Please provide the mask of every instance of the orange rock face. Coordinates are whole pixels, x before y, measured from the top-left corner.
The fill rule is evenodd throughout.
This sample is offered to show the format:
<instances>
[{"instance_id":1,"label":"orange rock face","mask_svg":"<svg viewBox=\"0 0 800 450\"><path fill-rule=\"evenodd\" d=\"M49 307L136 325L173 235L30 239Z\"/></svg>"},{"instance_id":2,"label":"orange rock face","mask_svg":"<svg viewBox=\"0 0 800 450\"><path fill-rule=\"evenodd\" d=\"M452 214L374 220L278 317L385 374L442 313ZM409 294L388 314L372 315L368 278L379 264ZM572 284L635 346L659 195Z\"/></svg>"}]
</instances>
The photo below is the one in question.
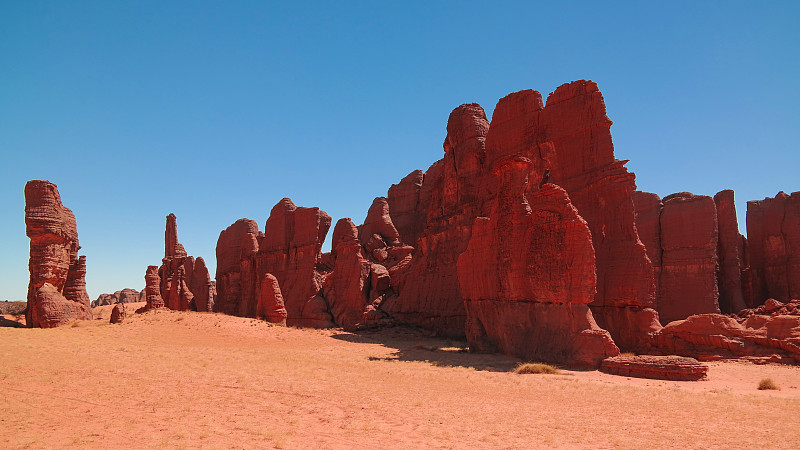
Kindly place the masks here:
<instances>
[{"instance_id":1,"label":"orange rock face","mask_svg":"<svg viewBox=\"0 0 800 450\"><path fill-rule=\"evenodd\" d=\"M695 357L699 359L710 359L746 357L760 357L766 360L795 364L800 363L800 315L780 315L776 316L752 315L741 321L731 317L714 314L691 315L687 320L674 321L664 327L655 337L656 347L662 352Z\"/></svg>"},{"instance_id":2,"label":"orange rock face","mask_svg":"<svg viewBox=\"0 0 800 450\"><path fill-rule=\"evenodd\" d=\"M651 331L648 327L656 316L652 308L655 292L652 266L636 233L632 197L635 177L624 168L624 162L615 159L603 99L594 82L579 81L559 87L549 98L546 107L537 91L523 91L511 94L497 103L491 125L478 104L461 105L452 112L448 121L444 158L431 166L422 178L416 208L412 212L419 177L412 174L391 189L389 197L390 213L404 239L415 238L415 253L404 274L404 284L396 301L387 306L387 311L398 320L412 323L446 334L460 334L466 315L454 263L469 242L475 217L488 216L487 204L499 194L492 184L490 171L496 161L517 155L528 158L532 162L528 175L532 192L547 180L564 188L591 232L596 260L597 290L590 306L615 337L627 345ZM407 223L409 216L425 221L418 236ZM637 313L640 318L632 322L620 319ZM392 209L396 203L402 210L396 212Z\"/></svg>"},{"instance_id":3,"label":"orange rock face","mask_svg":"<svg viewBox=\"0 0 800 450\"><path fill-rule=\"evenodd\" d=\"M170 213L166 219L165 242L165 255L159 268L160 286L160 293L166 307L170 309L184 311L190 310L212 312L215 298L215 286L212 282L203 258L195 258L188 255L184 247L178 240L176 216Z\"/></svg>"},{"instance_id":4,"label":"orange rock face","mask_svg":"<svg viewBox=\"0 0 800 450\"><path fill-rule=\"evenodd\" d=\"M245 317L256 317L261 284L266 274L272 274L278 281L287 312L287 324L294 326L320 327L333 326L326 301L319 295L322 285L322 273L317 270L322 258L321 247L331 224L331 217L318 208L296 207L290 199L284 198L272 208L263 233L259 233L257 223L248 219L241 219L222 232L217 244L217 259L218 303L215 310Z\"/></svg>"},{"instance_id":5,"label":"orange rock face","mask_svg":"<svg viewBox=\"0 0 800 450\"><path fill-rule=\"evenodd\" d=\"M738 223L734 200L734 191L725 189L714 196L716 207L718 223L718 242L719 274L718 278L719 292L719 305L721 312L729 314L738 312L746 307L742 282L742 270L744 263L744 245L745 239L739 232Z\"/></svg>"},{"instance_id":6,"label":"orange rock face","mask_svg":"<svg viewBox=\"0 0 800 450\"><path fill-rule=\"evenodd\" d=\"M789 195L781 191L776 197L757 201L749 201L747 213L747 230L745 290L747 305L752 308L764 303L767 298L772 298L782 302L800 298L800 191Z\"/></svg>"},{"instance_id":7,"label":"orange rock face","mask_svg":"<svg viewBox=\"0 0 800 450\"><path fill-rule=\"evenodd\" d=\"M151 265L146 269L145 280L146 286L144 291L145 293L145 299L146 303L145 310L151 310L165 307L165 303L163 298L161 295L161 280L159 274L158 266Z\"/></svg>"},{"instance_id":8,"label":"orange rock face","mask_svg":"<svg viewBox=\"0 0 800 450\"><path fill-rule=\"evenodd\" d=\"M127 314L125 303L119 303L115 304L110 317L110 323L115 324L121 323L126 319Z\"/></svg>"},{"instance_id":9,"label":"orange rock face","mask_svg":"<svg viewBox=\"0 0 800 450\"><path fill-rule=\"evenodd\" d=\"M679 381L693 381L706 378L709 367L693 358L685 357L671 356L637 355L635 356L617 356L603 360L600 369L601 371L621 376Z\"/></svg>"},{"instance_id":10,"label":"orange rock face","mask_svg":"<svg viewBox=\"0 0 800 450\"><path fill-rule=\"evenodd\" d=\"M658 310L662 323L683 319L693 314L712 313L719 313L717 280L718 260L717 254L718 240L718 229L715 203L711 197L694 195L687 193L680 193L665 197L661 218L661 234L662 262Z\"/></svg>"},{"instance_id":11,"label":"orange rock face","mask_svg":"<svg viewBox=\"0 0 800 450\"><path fill-rule=\"evenodd\" d=\"M268 322L286 325L287 312L284 306L284 302L278 281L272 274L266 273L261 283L261 288L259 294L256 318L262 318Z\"/></svg>"},{"instance_id":12,"label":"orange rock face","mask_svg":"<svg viewBox=\"0 0 800 450\"><path fill-rule=\"evenodd\" d=\"M92 320L91 306L85 286L86 265L84 256L79 257L77 253L80 249L74 213L63 205L56 185L43 180L31 180L25 186L26 211L26 234L31 239L29 267L30 275L26 320L29 327L40 327L45 328L58 326L73 320Z\"/></svg>"},{"instance_id":13,"label":"orange rock face","mask_svg":"<svg viewBox=\"0 0 800 450\"><path fill-rule=\"evenodd\" d=\"M458 276L467 314L466 332L471 348L481 351L499 351L533 360L543 360L583 367L597 368L603 358L620 354L609 333L597 326L587 305L594 300L596 288L595 254L588 226L572 205L566 192L558 186L546 184L526 196L532 163L528 158L518 156L498 161L494 172L499 179L499 194L490 206L490 216L475 219L469 246L458 258Z\"/></svg>"}]
</instances>

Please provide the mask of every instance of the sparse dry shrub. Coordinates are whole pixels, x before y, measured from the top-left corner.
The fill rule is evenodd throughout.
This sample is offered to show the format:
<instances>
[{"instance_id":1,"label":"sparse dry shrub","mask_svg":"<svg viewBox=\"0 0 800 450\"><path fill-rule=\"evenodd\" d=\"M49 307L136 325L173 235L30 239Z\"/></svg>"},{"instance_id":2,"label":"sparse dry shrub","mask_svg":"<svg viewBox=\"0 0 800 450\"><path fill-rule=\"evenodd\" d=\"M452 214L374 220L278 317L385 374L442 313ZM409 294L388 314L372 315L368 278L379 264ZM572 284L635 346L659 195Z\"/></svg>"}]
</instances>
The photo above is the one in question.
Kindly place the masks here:
<instances>
[{"instance_id":1,"label":"sparse dry shrub","mask_svg":"<svg viewBox=\"0 0 800 450\"><path fill-rule=\"evenodd\" d=\"M759 382L758 386L758 390L778 390L780 389L771 378L764 378Z\"/></svg>"},{"instance_id":2,"label":"sparse dry shrub","mask_svg":"<svg viewBox=\"0 0 800 450\"><path fill-rule=\"evenodd\" d=\"M538 363L524 363L517 366L514 370L515 373L520 374L556 374L560 373L559 369L553 366L548 364Z\"/></svg>"}]
</instances>

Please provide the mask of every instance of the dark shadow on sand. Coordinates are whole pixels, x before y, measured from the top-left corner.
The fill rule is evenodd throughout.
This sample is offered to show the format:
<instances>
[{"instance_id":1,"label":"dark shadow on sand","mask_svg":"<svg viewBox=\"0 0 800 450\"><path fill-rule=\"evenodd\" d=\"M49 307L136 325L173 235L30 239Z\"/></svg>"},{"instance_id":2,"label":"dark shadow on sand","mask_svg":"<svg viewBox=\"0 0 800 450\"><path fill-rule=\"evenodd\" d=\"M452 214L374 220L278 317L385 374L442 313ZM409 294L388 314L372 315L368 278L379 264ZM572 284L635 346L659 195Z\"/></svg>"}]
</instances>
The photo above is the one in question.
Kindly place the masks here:
<instances>
[{"instance_id":1,"label":"dark shadow on sand","mask_svg":"<svg viewBox=\"0 0 800 450\"><path fill-rule=\"evenodd\" d=\"M431 337L419 330L408 327L397 326L375 330L352 332L342 332L334 334L332 338L354 343L379 344L395 350L390 356L369 356L370 361L412 361L425 362L438 367L461 367L484 371L507 372L511 370L519 364L520 360L506 355L501 355L469 352L467 340L456 338Z\"/></svg>"},{"instance_id":2,"label":"dark shadow on sand","mask_svg":"<svg viewBox=\"0 0 800 450\"><path fill-rule=\"evenodd\" d=\"M27 327L23 324L16 321L10 320L4 317L0 317L0 327L10 327L21 328L25 328Z\"/></svg>"}]
</instances>

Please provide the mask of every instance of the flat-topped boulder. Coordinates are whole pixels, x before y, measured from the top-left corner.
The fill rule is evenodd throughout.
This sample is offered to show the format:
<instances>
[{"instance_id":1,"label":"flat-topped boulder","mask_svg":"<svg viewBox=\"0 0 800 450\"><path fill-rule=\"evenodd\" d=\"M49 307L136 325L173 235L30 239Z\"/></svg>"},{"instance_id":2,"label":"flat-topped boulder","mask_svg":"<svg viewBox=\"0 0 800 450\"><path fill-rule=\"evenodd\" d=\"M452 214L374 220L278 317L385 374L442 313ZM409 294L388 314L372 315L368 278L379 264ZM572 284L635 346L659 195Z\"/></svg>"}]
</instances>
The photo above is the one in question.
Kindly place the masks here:
<instances>
[{"instance_id":1,"label":"flat-topped boulder","mask_svg":"<svg viewBox=\"0 0 800 450\"><path fill-rule=\"evenodd\" d=\"M631 356L622 355L604 359L601 363L600 370L610 374L630 377L679 381L695 381L707 378L708 366L693 358L673 355L666 356L638 355Z\"/></svg>"}]
</instances>

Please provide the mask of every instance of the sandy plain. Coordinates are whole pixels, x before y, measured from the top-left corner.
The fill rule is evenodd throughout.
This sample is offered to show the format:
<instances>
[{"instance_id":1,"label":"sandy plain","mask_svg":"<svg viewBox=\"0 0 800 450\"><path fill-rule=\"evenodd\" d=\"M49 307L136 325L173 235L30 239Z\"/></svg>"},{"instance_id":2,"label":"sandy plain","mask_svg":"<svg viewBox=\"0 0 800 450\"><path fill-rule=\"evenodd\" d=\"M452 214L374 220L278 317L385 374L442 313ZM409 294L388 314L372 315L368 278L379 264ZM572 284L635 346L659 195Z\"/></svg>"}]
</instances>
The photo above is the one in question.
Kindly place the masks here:
<instances>
[{"instance_id":1,"label":"sandy plain","mask_svg":"<svg viewBox=\"0 0 800 450\"><path fill-rule=\"evenodd\" d=\"M593 371L564 371L556 375L518 375L511 371L520 361L510 357L468 353L464 341L435 338L404 326L356 334L335 330L310 330L274 326L258 320L205 313L162 311L130 315L123 325L109 325L110 306L95 308L96 319L53 329L0 328L0 447L9 448L461 448L797 448L800 444L800 367L732 362L711 362L707 381L675 382L620 377ZM781 390L759 391L756 386L762 378L772 378ZM6 314L3 325L20 319ZM129 312L142 304L128 304Z\"/></svg>"}]
</instances>

